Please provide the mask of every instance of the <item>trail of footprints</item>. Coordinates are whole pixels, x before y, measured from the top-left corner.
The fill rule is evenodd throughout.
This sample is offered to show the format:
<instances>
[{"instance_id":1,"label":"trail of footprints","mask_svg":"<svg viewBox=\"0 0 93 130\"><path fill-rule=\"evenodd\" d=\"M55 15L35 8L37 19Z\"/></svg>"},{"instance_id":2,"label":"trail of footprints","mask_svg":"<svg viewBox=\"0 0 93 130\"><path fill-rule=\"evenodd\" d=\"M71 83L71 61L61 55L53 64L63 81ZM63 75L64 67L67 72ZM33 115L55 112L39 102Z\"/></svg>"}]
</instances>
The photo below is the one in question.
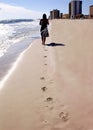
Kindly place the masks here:
<instances>
[{"instance_id":1,"label":"trail of footprints","mask_svg":"<svg viewBox=\"0 0 93 130\"><path fill-rule=\"evenodd\" d=\"M69 113L67 112L62 111L58 113L60 114L58 115L59 119L63 121L63 122L67 122L69 119ZM51 97L47 97L46 100L46 102L52 102L54 99ZM48 88L45 86L44 86L41 88L42 92L46 92ZM40 80L45 81L45 77L40 77ZM44 55L44 58L47 58L47 55ZM48 51L45 47L44 50L44 51ZM46 66L47 66L47 63L43 64ZM54 108L53 105L52 108ZM51 82L50 81L50 83L51 83ZM53 82L52 81L52 83L53 83ZM52 110L52 109L51 108L51 110Z\"/></svg>"}]
</instances>

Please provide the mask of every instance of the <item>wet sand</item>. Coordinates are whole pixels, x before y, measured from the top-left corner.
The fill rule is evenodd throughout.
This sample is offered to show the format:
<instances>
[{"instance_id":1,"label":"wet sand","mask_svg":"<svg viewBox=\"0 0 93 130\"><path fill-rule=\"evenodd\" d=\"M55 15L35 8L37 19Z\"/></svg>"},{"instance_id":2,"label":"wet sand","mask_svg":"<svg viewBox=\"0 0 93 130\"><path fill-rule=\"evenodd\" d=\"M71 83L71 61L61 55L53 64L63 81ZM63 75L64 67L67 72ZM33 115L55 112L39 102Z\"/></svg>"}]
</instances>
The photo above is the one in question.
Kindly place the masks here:
<instances>
[{"instance_id":1,"label":"wet sand","mask_svg":"<svg viewBox=\"0 0 93 130\"><path fill-rule=\"evenodd\" d=\"M92 130L93 128L93 103L92 105L93 99L93 59L93 38L92 34L93 30L93 20L53 20L51 23L50 37L47 39L46 46L42 46L40 39L34 41L33 43L21 57L17 63L15 68L1 88L0 93L0 130Z\"/></svg>"},{"instance_id":2,"label":"wet sand","mask_svg":"<svg viewBox=\"0 0 93 130\"><path fill-rule=\"evenodd\" d=\"M13 65L16 61L18 57L19 57L21 53L25 51L31 44L32 43L32 39L31 38L29 39L25 39L16 43L17 44L13 44L11 47L10 46L2 57L0 57L0 83L2 80L7 74Z\"/></svg>"}]
</instances>

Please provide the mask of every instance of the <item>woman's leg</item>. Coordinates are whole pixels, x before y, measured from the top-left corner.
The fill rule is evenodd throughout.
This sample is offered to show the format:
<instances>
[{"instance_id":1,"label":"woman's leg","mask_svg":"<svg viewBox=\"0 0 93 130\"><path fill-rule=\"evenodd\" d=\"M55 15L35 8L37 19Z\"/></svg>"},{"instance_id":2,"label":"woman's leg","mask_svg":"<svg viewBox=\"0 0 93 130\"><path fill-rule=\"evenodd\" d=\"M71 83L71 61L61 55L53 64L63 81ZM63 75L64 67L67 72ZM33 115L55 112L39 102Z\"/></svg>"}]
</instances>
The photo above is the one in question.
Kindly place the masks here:
<instances>
[{"instance_id":1,"label":"woman's leg","mask_svg":"<svg viewBox=\"0 0 93 130\"><path fill-rule=\"evenodd\" d=\"M43 45L44 42L43 37L41 37L42 43Z\"/></svg>"},{"instance_id":2,"label":"woman's leg","mask_svg":"<svg viewBox=\"0 0 93 130\"><path fill-rule=\"evenodd\" d=\"M41 37L42 43L43 45L43 37Z\"/></svg>"},{"instance_id":3,"label":"woman's leg","mask_svg":"<svg viewBox=\"0 0 93 130\"><path fill-rule=\"evenodd\" d=\"M46 41L46 37L43 38L44 43L44 45Z\"/></svg>"},{"instance_id":4,"label":"woman's leg","mask_svg":"<svg viewBox=\"0 0 93 130\"><path fill-rule=\"evenodd\" d=\"M42 44L45 45L46 37L42 37Z\"/></svg>"}]
</instances>

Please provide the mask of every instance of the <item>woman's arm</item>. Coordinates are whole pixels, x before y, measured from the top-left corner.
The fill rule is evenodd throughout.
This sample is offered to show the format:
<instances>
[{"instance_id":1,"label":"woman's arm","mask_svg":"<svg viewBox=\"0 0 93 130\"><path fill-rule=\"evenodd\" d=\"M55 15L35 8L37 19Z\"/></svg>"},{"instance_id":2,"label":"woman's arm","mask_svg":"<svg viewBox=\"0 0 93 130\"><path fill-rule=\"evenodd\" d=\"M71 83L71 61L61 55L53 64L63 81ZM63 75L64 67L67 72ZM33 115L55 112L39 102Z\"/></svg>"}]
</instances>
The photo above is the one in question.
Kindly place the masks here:
<instances>
[{"instance_id":1,"label":"woman's arm","mask_svg":"<svg viewBox=\"0 0 93 130\"><path fill-rule=\"evenodd\" d=\"M39 25L42 25L42 20L40 20Z\"/></svg>"}]
</instances>

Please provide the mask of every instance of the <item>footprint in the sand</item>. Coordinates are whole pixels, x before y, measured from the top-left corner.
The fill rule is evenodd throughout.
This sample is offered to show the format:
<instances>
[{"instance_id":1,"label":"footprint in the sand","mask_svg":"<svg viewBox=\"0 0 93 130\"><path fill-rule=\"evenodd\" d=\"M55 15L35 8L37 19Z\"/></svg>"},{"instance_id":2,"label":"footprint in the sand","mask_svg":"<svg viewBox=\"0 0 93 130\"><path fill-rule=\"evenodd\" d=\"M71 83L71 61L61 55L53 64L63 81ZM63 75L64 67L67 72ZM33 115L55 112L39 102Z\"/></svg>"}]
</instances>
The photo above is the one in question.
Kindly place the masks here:
<instances>
[{"instance_id":1,"label":"footprint in the sand","mask_svg":"<svg viewBox=\"0 0 93 130\"><path fill-rule=\"evenodd\" d=\"M54 106L52 106L46 105L48 106L44 106L49 110L53 110L54 108Z\"/></svg>"},{"instance_id":2,"label":"footprint in the sand","mask_svg":"<svg viewBox=\"0 0 93 130\"><path fill-rule=\"evenodd\" d=\"M54 100L53 99L52 97L48 97L47 99L46 97L46 101L50 102Z\"/></svg>"},{"instance_id":3,"label":"footprint in the sand","mask_svg":"<svg viewBox=\"0 0 93 130\"><path fill-rule=\"evenodd\" d=\"M48 51L46 48L45 51Z\"/></svg>"},{"instance_id":4,"label":"footprint in the sand","mask_svg":"<svg viewBox=\"0 0 93 130\"><path fill-rule=\"evenodd\" d=\"M43 123L46 124L49 122L46 120L44 120Z\"/></svg>"},{"instance_id":5,"label":"footprint in the sand","mask_svg":"<svg viewBox=\"0 0 93 130\"><path fill-rule=\"evenodd\" d=\"M44 93L47 89L45 86L41 88L41 89Z\"/></svg>"},{"instance_id":6,"label":"footprint in the sand","mask_svg":"<svg viewBox=\"0 0 93 130\"><path fill-rule=\"evenodd\" d=\"M63 121L65 122L69 120L69 116L68 112L60 112L59 114L59 118Z\"/></svg>"},{"instance_id":7,"label":"footprint in the sand","mask_svg":"<svg viewBox=\"0 0 93 130\"><path fill-rule=\"evenodd\" d=\"M41 80L45 80L45 77L40 77Z\"/></svg>"},{"instance_id":8,"label":"footprint in the sand","mask_svg":"<svg viewBox=\"0 0 93 130\"><path fill-rule=\"evenodd\" d=\"M44 56L44 58L47 58L47 56Z\"/></svg>"}]
</instances>

